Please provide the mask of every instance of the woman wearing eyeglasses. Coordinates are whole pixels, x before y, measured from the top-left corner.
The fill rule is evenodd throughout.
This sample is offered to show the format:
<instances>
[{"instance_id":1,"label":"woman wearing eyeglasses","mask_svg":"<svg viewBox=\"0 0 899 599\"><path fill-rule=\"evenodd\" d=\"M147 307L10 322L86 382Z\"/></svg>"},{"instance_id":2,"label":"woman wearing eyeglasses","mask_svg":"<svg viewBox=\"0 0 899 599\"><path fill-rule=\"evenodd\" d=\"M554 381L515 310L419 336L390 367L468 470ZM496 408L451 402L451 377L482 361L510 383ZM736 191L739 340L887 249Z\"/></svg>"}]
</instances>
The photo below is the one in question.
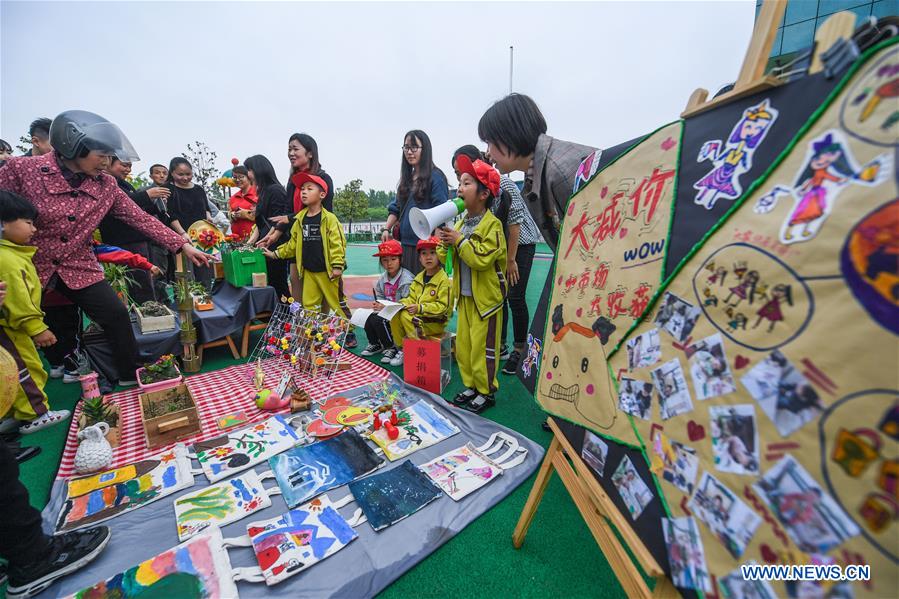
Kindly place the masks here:
<instances>
[{"instance_id":1,"label":"woman wearing eyeglasses","mask_svg":"<svg viewBox=\"0 0 899 599\"><path fill-rule=\"evenodd\" d=\"M433 162L431 141L425 132L418 130L412 130L405 135L402 150L401 177L398 187L396 199L388 206L389 215L385 227L382 231L382 242L388 240L395 225L399 223L399 240L403 246L402 267L415 274L422 270L416 251L417 237L413 231L409 221L409 211L414 207L427 209L448 201L448 188L446 176Z\"/></svg>"},{"instance_id":2,"label":"woman wearing eyeglasses","mask_svg":"<svg viewBox=\"0 0 899 599\"><path fill-rule=\"evenodd\" d=\"M247 166L239 165L232 168L232 178L239 189L238 193L233 194L229 200L229 204L232 234L236 235L239 239L244 240L249 238L255 223L255 211L258 200L256 189L249 180Z\"/></svg>"}]
</instances>

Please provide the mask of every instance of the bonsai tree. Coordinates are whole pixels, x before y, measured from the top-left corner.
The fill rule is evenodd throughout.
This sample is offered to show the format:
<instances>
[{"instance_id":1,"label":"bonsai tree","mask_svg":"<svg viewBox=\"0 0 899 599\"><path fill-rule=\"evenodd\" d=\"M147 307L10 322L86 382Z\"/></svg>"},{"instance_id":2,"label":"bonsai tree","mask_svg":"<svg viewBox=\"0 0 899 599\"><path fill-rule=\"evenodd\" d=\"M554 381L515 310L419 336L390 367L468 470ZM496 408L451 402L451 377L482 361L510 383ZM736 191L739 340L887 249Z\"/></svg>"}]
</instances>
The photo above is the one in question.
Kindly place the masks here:
<instances>
[{"instance_id":1,"label":"bonsai tree","mask_svg":"<svg viewBox=\"0 0 899 599\"><path fill-rule=\"evenodd\" d=\"M165 354L151 364L146 364L140 372L140 382L145 385L165 380L177 378L180 376L180 371L178 370L174 355L170 354Z\"/></svg>"},{"instance_id":2,"label":"bonsai tree","mask_svg":"<svg viewBox=\"0 0 899 599\"><path fill-rule=\"evenodd\" d=\"M118 413L112 410L112 404L108 404L104 403L104 398L102 396L91 399L84 399L82 403L82 413L85 418L85 426L91 426L104 421L111 428L117 427Z\"/></svg>"}]
</instances>

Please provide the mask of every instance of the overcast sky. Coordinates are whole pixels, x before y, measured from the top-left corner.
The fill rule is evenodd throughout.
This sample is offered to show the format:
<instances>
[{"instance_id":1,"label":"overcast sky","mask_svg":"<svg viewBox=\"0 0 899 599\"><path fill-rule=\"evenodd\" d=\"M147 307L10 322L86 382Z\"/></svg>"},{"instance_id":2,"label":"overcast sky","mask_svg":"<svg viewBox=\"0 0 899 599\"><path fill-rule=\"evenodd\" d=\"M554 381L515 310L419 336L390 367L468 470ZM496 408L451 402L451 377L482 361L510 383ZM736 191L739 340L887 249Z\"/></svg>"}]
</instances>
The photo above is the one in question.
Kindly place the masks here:
<instances>
[{"instance_id":1,"label":"overcast sky","mask_svg":"<svg viewBox=\"0 0 899 599\"><path fill-rule=\"evenodd\" d=\"M398 181L403 135L409 129L424 129L433 140L436 164L447 173L453 149L467 143L479 143L476 124L486 108L509 91L509 46L514 45L514 91L532 95L544 113L552 136L602 147L613 146L677 118L696 86L713 90L736 78L751 34L755 7L753 0L726 2L603 2L589 3L485 2L427 3L99 2L20 2L0 1L0 137L14 144L33 118L77 108L99 113L119 125L142 156L135 173L179 154L189 141L202 140L218 153L221 170L228 168L230 158L265 153L285 181L287 140L292 132L308 132L318 141L322 163L339 188L352 178L361 178L365 188L393 189Z\"/></svg>"}]
</instances>

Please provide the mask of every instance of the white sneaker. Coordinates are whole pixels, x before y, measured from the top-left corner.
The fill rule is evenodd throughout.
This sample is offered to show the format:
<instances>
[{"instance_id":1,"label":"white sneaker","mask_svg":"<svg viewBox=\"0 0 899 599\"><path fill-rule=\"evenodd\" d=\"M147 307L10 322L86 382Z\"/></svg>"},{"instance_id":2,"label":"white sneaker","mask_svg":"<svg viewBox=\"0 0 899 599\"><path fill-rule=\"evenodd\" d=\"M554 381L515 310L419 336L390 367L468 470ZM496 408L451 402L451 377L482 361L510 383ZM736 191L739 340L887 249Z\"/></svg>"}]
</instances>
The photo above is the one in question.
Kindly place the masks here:
<instances>
[{"instance_id":1,"label":"white sneaker","mask_svg":"<svg viewBox=\"0 0 899 599\"><path fill-rule=\"evenodd\" d=\"M80 382L80 374L76 371L68 370L64 370L62 377L64 383L76 383Z\"/></svg>"},{"instance_id":2,"label":"white sneaker","mask_svg":"<svg viewBox=\"0 0 899 599\"><path fill-rule=\"evenodd\" d=\"M390 361L390 366L399 366L403 364L403 359L404 355L403 350L398 350L395 355Z\"/></svg>"},{"instance_id":3,"label":"white sneaker","mask_svg":"<svg viewBox=\"0 0 899 599\"><path fill-rule=\"evenodd\" d=\"M390 364L396 355L398 350L394 347L395 348L389 348L383 352L382 358L381 358L380 362L384 364Z\"/></svg>"},{"instance_id":4,"label":"white sneaker","mask_svg":"<svg viewBox=\"0 0 899 599\"><path fill-rule=\"evenodd\" d=\"M19 432L24 435L36 432L42 429L66 421L69 417L71 413L67 410L60 410L56 411L49 411L41 416L19 427Z\"/></svg>"},{"instance_id":5,"label":"white sneaker","mask_svg":"<svg viewBox=\"0 0 899 599\"><path fill-rule=\"evenodd\" d=\"M51 367L49 371L49 377L56 379L64 377L65 366L58 366L56 367Z\"/></svg>"}]
</instances>

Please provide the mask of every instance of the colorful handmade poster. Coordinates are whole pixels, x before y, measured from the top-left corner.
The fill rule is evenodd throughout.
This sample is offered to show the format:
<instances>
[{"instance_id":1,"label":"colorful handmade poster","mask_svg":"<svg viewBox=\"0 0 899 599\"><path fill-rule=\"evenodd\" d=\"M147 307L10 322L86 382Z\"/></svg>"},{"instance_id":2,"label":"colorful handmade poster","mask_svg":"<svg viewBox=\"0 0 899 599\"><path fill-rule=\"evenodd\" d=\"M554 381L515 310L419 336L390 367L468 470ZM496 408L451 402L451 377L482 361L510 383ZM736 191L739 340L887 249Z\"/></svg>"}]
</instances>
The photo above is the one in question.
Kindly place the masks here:
<instances>
[{"instance_id":1,"label":"colorful handmade poster","mask_svg":"<svg viewBox=\"0 0 899 599\"><path fill-rule=\"evenodd\" d=\"M391 441L385 428L371 432L370 438L383 449L385 454L390 461L395 461L409 455L418 450L435 444L459 432L459 429L443 416L427 400L420 400L398 412L399 423L397 427L399 431L399 435L397 439Z\"/></svg>"},{"instance_id":2,"label":"colorful handmade poster","mask_svg":"<svg viewBox=\"0 0 899 599\"><path fill-rule=\"evenodd\" d=\"M718 580L719 588L724 599L777 599L777 596L767 581L759 580L754 581L746 580L743 575L741 567ZM745 565L754 566L758 564L753 561L749 561Z\"/></svg>"},{"instance_id":3,"label":"colorful handmade poster","mask_svg":"<svg viewBox=\"0 0 899 599\"><path fill-rule=\"evenodd\" d=\"M191 463L184 445L177 445L171 449L129 465L95 474L69 479L65 483L65 499L57 520L57 531L69 531L93 525L142 506L193 485L194 481Z\"/></svg>"},{"instance_id":4,"label":"colorful handmade poster","mask_svg":"<svg viewBox=\"0 0 899 599\"><path fill-rule=\"evenodd\" d=\"M650 372L657 392L659 396L661 419L666 420L694 409L682 368L678 359L672 359Z\"/></svg>"},{"instance_id":5,"label":"colorful handmade poster","mask_svg":"<svg viewBox=\"0 0 899 599\"><path fill-rule=\"evenodd\" d=\"M825 493L805 469L791 455L787 455L766 472L753 487L765 500L797 546L806 553L826 553L861 531L829 494Z\"/></svg>"},{"instance_id":6,"label":"colorful handmade poster","mask_svg":"<svg viewBox=\"0 0 899 599\"><path fill-rule=\"evenodd\" d=\"M326 494L315 499L274 519L249 523L247 527L249 537L265 581L268 586L274 585L310 567L335 553L357 538L357 533L334 508Z\"/></svg>"},{"instance_id":7,"label":"colorful handmade poster","mask_svg":"<svg viewBox=\"0 0 899 599\"><path fill-rule=\"evenodd\" d=\"M696 397L700 400L705 400L734 392L737 389L725 355L721 335L715 334L692 345L686 351L689 357L690 371Z\"/></svg>"},{"instance_id":8,"label":"colorful handmade poster","mask_svg":"<svg viewBox=\"0 0 899 599\"><path fill-rule=\"evenodd\" d=\"M350 483L349 489L375 531L379 531L392 525L413 514L442 495L442 490L426 475L410 461L406 460L393 468Z\"/></svg>"},{"instance_id":9,"label":"colorful handmade poster","mask_svg":"<svg viewBox=\"0 0 899 599\"><path fill-rule=\"evenodd\" d=\"M477 447L470 443L446 453L420 466L421 470L427 474L450 498L457 501L491 482L503 474L504 470L521 463L528 452L519 446L517 439L504 433L496 433L484 445ZM502 448L507 450L501 453Z\"/></svg>"},{"instance_id":10,"label":"colorful handmade poster","mask_svg":"<svg viewBox=\"0 0 899 599\"><path fill-rule=\"evenodd\" d=\"M589 431L585 431L581 455L585 462L600 476L604 476L604 469L609 449L608 445L603 439Z\"/></svg>"},{"instance_id":11,"label":"colorful handmade poster","mask_svg":"<svg viewBox=\"0 0 899 599\"><path fill-rule=\"evenodd\" d=\"M706 565L706 561L702 542L697 524L692 517L683 517L679 518L662 518L662 529L667 548L672 581L676 587L711 592L710 577Z\"/></svg>"},{"instance_id":12,"label":"colorful handmade poster","mask_svg":"<svg viewBox=\"0 0 899 599\"><path fill-rule=\"evenodd\" d=\"M741 378L741 382L775 425L781 436L787 437L806 423L820 415L823 409L821 399L806 377L779 351L774 351L750 370Z\"/></svg>"},{"instance_id":13,"label":"colorful handmade poster","mask_svg":"<svg viewBox=\"0 0 899 599\"><path fill-rule=\"evenodd\" d=\"M653 497L652 493L635 468L629 457L625 455L612 476L612 481L628 510L632 519L636 521Z\"/></svg>"},{"instance_id":14,"label":"colorful handmade poster","mask_svg":"<svg viewBox=\"0 0 899 599\"><path fill-rule=\"evenodd\" d=\"M175 500L174 504L179 540L184 541L214 525L220 527L239 520L255 512L271 506L270 493L279 491L275 489L266 490L262 485L262 480L272 475L259 477L254 469L233 478L182 496Z\"/></svg>"},{"instance_id":15,"label":"colorful handmade poster","mask_svg":"<svg viewBox=\"0 0 899 599\"><path fill-rule=\"evenodd\" d=\"M270 464L288 507L295 507L330 489L343 485L374 471L381 465L382 461L355 430L349 429L335 437L305 446L295 447L269 459Z\"/></svg>"},{"instance_id":16,"label":"colorful handmade poster","mask_svg":"<svg viewBox=\"0 0 899 599\"><path fill-rule=\"evenodd\" d=\"M698 471L699 461L695 450L678 442L673 442L659 429L655 429L652 440L650 459L651 467L653 472L688 495L692 494Z\"/></svg>"},{"instance_id":17,"label":"colorful handmade poster","mask_svg":"<svg viewBox=\"0 0 899 599\"><path fill-rule=\"evenodd\" d=\"M68 599L117 599L125 597L195 599L238 598L238 592L232 578L232 570L229 558L222 544L222 537L218 528L213 527L204 533L99 583L68 596Z\"/></svg>"},{"instance_id":18,"label":"colorful handmade poster","mask_svg":"<svg viewBox=\"0 0 899 599\"><path fill-rule=\"evenodd\" d=\"M281 416L276 415L260 423L205 441L194 444L194 450L203 470L210 482L215 482L247 469L295 445L299 439L296 433Z\"/></svg>"},{"instance_id":19,"label":"colorful handmade poster","mask_svg":"<svg viewBox=\"0 0 899 599\"><path fill-rule=\"evenodd\" d=\"M743 405L710 406L709 413L715 467L720 471L748 475L759 475L759 448L758 433L754 407L748 403Z\"/></svg>"},{"instance_id":20,"label":"colorful handmade poster","mask_svg":"<svg viewBox=\"0 0 899 599\"><path fill-rule=\"evenodd\" d=\"M735 494L716 478L705 471L688 506L697 518L706 524L713 533L735 559L741 557L752 538L762 519L754 512Z\"/></svg>"}]
</instances>

